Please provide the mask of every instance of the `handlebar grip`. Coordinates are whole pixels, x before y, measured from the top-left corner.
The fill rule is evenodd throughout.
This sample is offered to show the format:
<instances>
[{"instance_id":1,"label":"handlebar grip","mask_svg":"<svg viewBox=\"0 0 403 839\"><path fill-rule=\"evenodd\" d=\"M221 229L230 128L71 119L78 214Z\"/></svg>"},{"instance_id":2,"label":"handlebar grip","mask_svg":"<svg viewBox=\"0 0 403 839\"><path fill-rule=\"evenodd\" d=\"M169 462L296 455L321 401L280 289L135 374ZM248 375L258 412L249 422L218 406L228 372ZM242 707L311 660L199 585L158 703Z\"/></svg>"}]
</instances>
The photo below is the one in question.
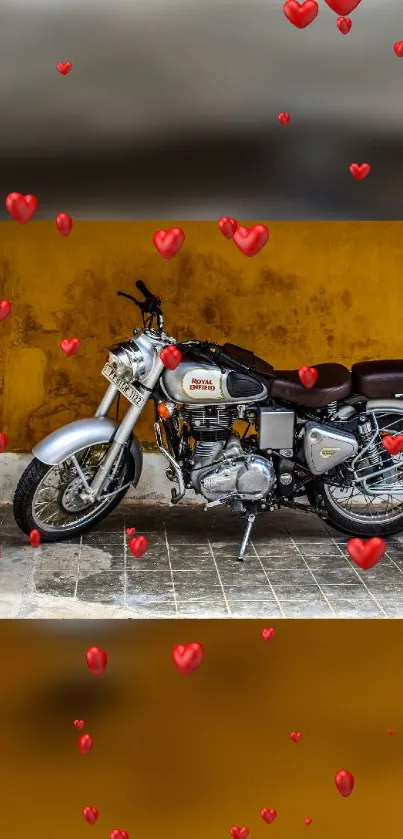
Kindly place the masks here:
<instances>
[{"instance_id":1,"label":"handlebar grip","mask_svg":"<svg viewBox=\"0 0 403 839\"><path fill-rule=\"evenodd\" d=\"M142 280L138 280L135 284L137 288L144 296L144 297L148 299L153 297L153 295L148 289Z\"/></svg>"}]
</instances>

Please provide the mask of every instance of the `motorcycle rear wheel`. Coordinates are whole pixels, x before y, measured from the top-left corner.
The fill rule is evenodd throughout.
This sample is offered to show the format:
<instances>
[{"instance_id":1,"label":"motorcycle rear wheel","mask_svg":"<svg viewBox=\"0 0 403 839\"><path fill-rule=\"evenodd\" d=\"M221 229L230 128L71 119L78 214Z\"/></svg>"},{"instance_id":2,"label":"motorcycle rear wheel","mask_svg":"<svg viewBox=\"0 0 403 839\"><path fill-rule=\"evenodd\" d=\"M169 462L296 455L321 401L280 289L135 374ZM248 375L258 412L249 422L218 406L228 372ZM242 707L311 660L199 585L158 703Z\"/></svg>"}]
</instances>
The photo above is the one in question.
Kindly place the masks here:
<instances>
[{"instance_id":1,"label":"motorcycle rear wheel","mask_svg":"<svg viewBox=\"0 0 403 839\"><path fill-rule=\"evenodd\" d=\"M126 449L113 484L107 492L122 489L113 496L71 512L63 508L63 498L74 499L74 480L78 488L83 486L76 472L75 479L72 474L70 483L55 490L54 497L39 502L44 508L54 506L54 511L47 517L38 513L38 501L41 492L46 492L46 480L69 466L69 459L59 466L49 466L34 458L23 474L16 488L13 503L13 511L16 524L27 535L33 530L39 530L42 542L57 542L73 538L85 532L104 519L116 508L127 492L131 483L135 486L140 476L142 463L136 463L131 451ZM87 448L84 453L92 457L97 446ZM81 467L86 471L83 467L83 453L81 452L75 456L81 459ZM49 520L59 515L59 523L53 524ZM92 467L93 475L100 462L98 459L97 465ZM73 487L73 491L68 495L69 487ZM88 470L86 477L91 478Z\"/></svg>"}]
</instances>

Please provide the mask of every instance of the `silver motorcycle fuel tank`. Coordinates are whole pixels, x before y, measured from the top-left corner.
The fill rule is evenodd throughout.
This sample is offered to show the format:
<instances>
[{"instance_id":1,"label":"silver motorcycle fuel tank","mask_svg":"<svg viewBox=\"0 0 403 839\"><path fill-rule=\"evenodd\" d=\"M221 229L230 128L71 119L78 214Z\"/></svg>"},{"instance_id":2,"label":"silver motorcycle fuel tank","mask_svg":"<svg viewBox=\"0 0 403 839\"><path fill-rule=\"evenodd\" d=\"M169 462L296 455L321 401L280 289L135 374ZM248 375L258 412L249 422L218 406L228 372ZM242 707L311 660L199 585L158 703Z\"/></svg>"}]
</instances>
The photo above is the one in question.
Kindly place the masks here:
<instances>
[{"instance_id":1,"label":"silver motorcycle fuel tank","mask_svg":"<svg viewBox=\"0 0 403 839\"><path fill-rule=\"evenodd\" d=\"M183 361L174 371L164 370L161 379L161 385L164 392L170 401L187 405L208 404L241 403L249 401L261 401L267 398L268 392L264 384L244 374L229 369L222 370L215 365L210 365L206 363L195 363Z\"/></svg>"}]
</instances>

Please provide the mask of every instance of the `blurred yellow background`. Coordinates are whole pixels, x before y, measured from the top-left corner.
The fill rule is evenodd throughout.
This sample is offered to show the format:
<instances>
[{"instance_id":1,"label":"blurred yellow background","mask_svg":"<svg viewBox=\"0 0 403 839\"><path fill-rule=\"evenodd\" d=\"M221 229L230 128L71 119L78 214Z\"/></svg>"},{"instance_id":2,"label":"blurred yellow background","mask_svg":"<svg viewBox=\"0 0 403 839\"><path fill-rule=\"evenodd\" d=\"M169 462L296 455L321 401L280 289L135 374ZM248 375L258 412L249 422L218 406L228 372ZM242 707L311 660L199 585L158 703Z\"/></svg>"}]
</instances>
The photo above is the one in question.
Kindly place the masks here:
<instances>
[{"instance_id":1,"label":"blurred yellow background","mask_svg":"<svg viewBox=\"0 0 403 839\"><path fill-rule=\"evenodd\" d=\"M402 294L403 222L266 222L272 232L269 242L259 255L249 259L223 237L216 222L77 222L69 239L60 238L53 222L32 222L23 227L13 222L0 222L0 298L13 300L13 314L1 326L0 361L0 427L9 438L9 450L27 451L47 433L62 424L93 412L106 386L100 375L108 345L127 336L138 323L140 314L131 303L115 296L119 288L133 293L133 282L140 277L163 297L167 332L180 339L229 340L251 349L279 368L330 361L351 362L378 357L401 357L402 327L400 299ZM171 261L162 260L151 241L156 229L182 225L187 238L180 254ZM62 354L58 343L65 337L78 337L83 341L80 355L69 359ZM152 441L151 407L143 416L137 430L143 442Z\"/></svg>"},{"instance_id":2,"label":"blurred yellow background","mask_svg":"<svg viewBox=\"0 0 403 839\"><path fill-rule=\"evenodd\" d=\"M260 638L260 621L142 621L116 622L2 622L0 628L2 679L0 694L1 835L36 839L108 837L113 827L127 830L131 839L226 839L232 825L249 826L251 839L290 839L309 829L309 837L332 839L397 835L401 819L401 792L403 780L403 680L401 658L403 630L402 621L278 621L276 639L267 643ZM171 660L172 645L197 641L205 646L205 658L198 671L189 677L179 674ZM85 664L85 650L94 644L103 647L109 655L108 669L100 679L91 675ZM356 786L349 799L340 798L334 786L334 774L342 768L354 773ZM81 756L76 745L80 734L72 724L79 717L95 740L92 754ZM101 813L98 823L90 828L81 816L84 805L96 806ZM279 813L273 825L266 825L258 816L262 807L275 808ZM289 741L292 729L304 733L301 743ZM313 820L308 829L302 820L309 816Z\"/></svg>"}]
</instances>

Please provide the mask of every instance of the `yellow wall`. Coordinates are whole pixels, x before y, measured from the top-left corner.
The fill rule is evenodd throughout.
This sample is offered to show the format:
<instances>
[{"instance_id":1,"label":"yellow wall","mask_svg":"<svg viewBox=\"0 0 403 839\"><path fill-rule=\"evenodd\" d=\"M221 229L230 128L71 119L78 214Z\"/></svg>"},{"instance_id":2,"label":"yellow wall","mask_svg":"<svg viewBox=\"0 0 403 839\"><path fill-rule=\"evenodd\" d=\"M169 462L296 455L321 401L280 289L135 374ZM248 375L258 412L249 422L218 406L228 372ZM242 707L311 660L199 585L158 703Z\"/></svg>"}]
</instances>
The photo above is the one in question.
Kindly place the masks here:
<instances>
[{"instance_id":1,"label":"yellow wall","mask_svg":"<svg viewBox=\"0 0 403 839\"><path fill-rule=\"evenodd\" d=\"M109 344L128 335L139 322L139 313L132 304L114 296L117 289L133 292L133 280L141 278L163 297L167 331L177 338L204 338L219 341L230 340L253 350L279 368L335 360L346 363L375 357L399 357L403 355L403 222L268 222L272 237L261 253L251 259L242 255L231 241L223 239L216 222L174 223L183 227L187 236L181 254L169 262L160 258L150 239L157 228L175 226L162 222L77 222L69 239L60 238L52 222L32 222L24 227L12 222L0 222L0 298L13 300L13 314L0 325L0 429L9 436L11 450L28 451L36 441L59 425L92 413L105 388L100 372ZM77 336L83 341L79 356L66 359L59 347L60 338ZM152 441L150 412L138 429L142 441Z\"/></svg>"}]
</instances>

